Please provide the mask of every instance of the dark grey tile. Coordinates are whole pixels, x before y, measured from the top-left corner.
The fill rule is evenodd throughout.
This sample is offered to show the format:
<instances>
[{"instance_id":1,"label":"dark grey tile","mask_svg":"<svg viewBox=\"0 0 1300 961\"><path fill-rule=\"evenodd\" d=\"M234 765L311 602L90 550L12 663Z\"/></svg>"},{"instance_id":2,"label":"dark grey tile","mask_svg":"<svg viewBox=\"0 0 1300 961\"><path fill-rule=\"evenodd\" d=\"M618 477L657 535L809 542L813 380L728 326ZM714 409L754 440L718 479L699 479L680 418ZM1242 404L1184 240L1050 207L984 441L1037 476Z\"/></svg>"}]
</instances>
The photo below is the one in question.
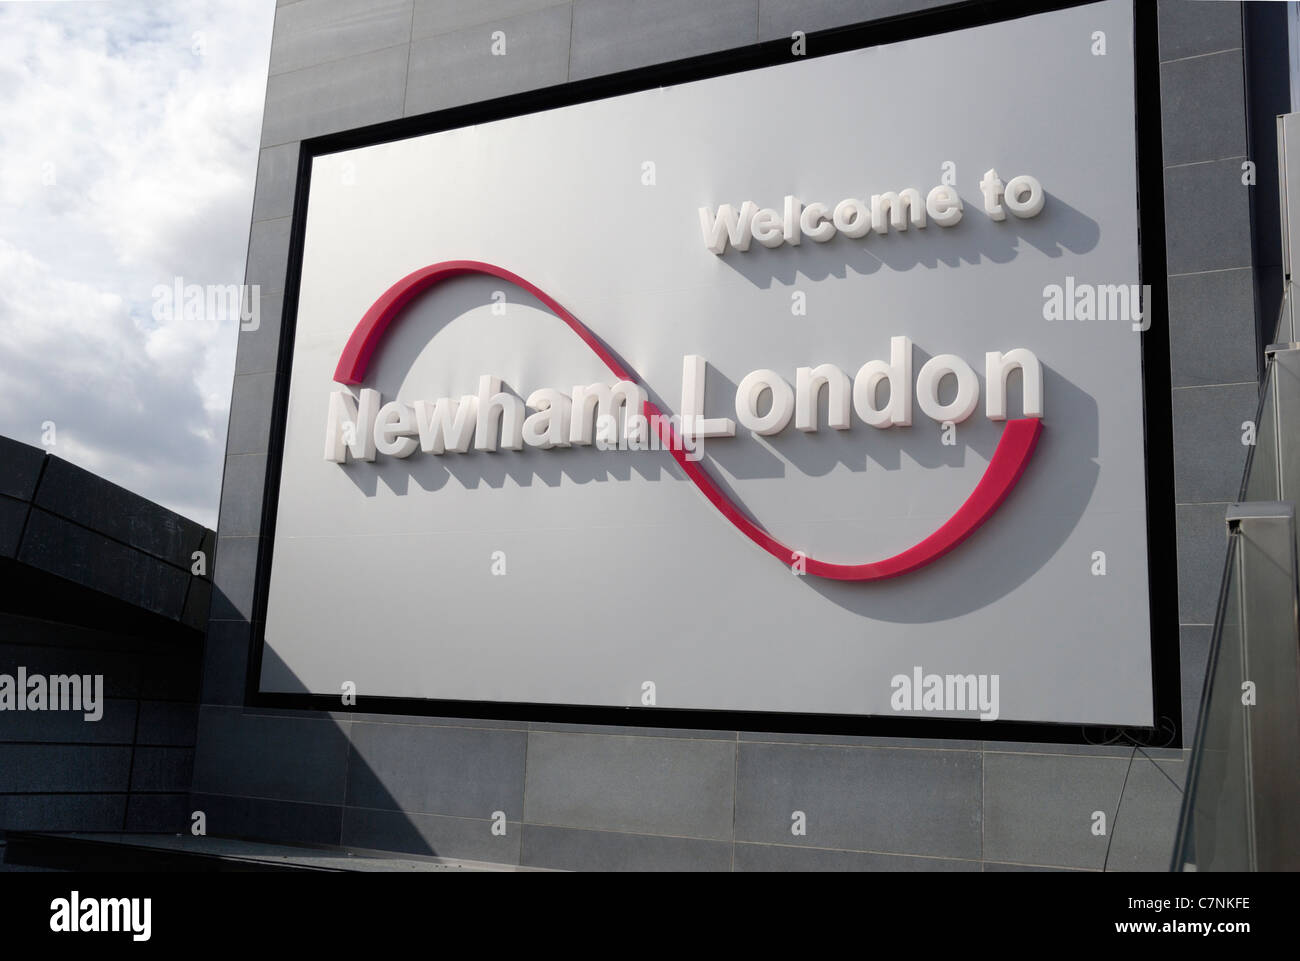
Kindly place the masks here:
<instances>
[{"instance_id":1,"label":"dark grey tile","mask_svg":"<svg viewBox=\"0 0 1300 961\"><path fill-rule=\"evenodd\" d=\"M1175 501L1181 503L1232 502L1238 497L1249 447L1243 443L1243 423L1255 420L1258 403L1258 389L1254 383L1233 385L1179 388L1172 391Z\"/></svg>"},{"instance_id":2,"label":"dark grey tile","mask_svg":"<svg viewBox=\"0 0 1300 961\"><path fill-rule=\"evenodd\" d=\"M1207 665L1212 629L1211 625L1183 625L1179 627L1180 643L1181 693L1183 698L1199 699L1203 688Z\"/></svg>"},{"instance_id":3,"label":"dark grey tile","mask_svg":"<svg viewBox=\"0 0 1300 961\"><path fill-rule=\"evenodd\" d=\"M1160 58L1166 60L1189 57L1241 46L1243 42L1240 3L1221 0L1209 3L1202 0L1158 0L1158 26Z\"/></svg>"},{"instance_id":4,"label":"dark grey tile","mask_svg":"<svg viewBox=\"0 0 1300 961\"><path fill-rule=\"evenodd\" d=\"M19 864L6 860L4 843L0 841L0 872L5 873L66 873L63 868L49 868Z\"/></svg>"},{"instance_id":5,"label":"dark grey tile","mask_svg":"<svg viewBox=\"0 0 1300 961\"><path fill-rule=\"evenodd\" d=\"M1164 172L1166 228L1167 269L1170 274L1182 274L1208 270L1246 267L1252 264L1250 231L1249 188L1242 185L1240 160L1233 159L1166 168Z\"/></svg>"},{"instance_id":6,"label":"dark grey tile","mask_svg":"<svg viewBox=\"0 0 1300 961\"><path fill-rule=\"evenodd\" d=\"M244 715L239 709L203 706L200 713L194 771L194 790L201 793L226 794L341 805L344 795L348 754L347 730L336 721Z\"/></svg>"},{"instance_id":7,"label":"dark grey tile","mask_svg":"<svg viewBox=\"0 0 1300 961\"><path fill-rule=\"evenodd\" d=\"M246 707L242 712L247 716L260 716L282 718L297 718L311 720L330 719L341 723L354 721L354 717L349 711L333 711L310 708L284 708L264 706Z\"/></svg>"},{"instance_id":8,"label":"dark grey tile","mask_svg":"<svg viewBox=\"0 0 1300 961\"><path fill-rule=\"evenodd\" d=\"M911 737L905 738L861 735L817 734L743 731L738 735L741 741L874 747L907 748L922 750L965 750L979 752L982 742L977 740Z\"/></svg>"},{"instance_id":9,"label":"dark grey tile","mask_svg":"<svg viewBox=\"0 0 1300 961\"><path fill-rule=\"evenodd\" d=\"M136 733L136 743L143 745L192 746L195 742L198 710L197 703L145 700L139 703L139 721Z\"/></svg>"},{"instance_id":10,"label":"dark grey tile","mask_svg":"<svg viewBox=\"0 0 1300 961\"><path fill-rule=\"evenodd\" d=\"M21 536L28 514L30 505L26 502L0 496L0 557L14 557L17 553Z\"/></svg>"},{"instance_id":11,"label":"dark grey tile","mask_svg":"<svg viewBox=\"0 0 1300 961\"><path fill-rule=\"evenodd\" d=\"M699 871L704 872L721 872L731 870L731 844L727 842L678 837L665 837L563 828L528 823L524 825L521 863L528 866L571 871L611 872L616 871L657 872Z\"/></svg>"},{"instance_id":12,"label":"dark grey tile","mask_svg":"<svg viewBox=\"0 0 1300 961\"><path fill-rule=\"evenodd\" d=\"M137 704L136 700L105 697L100 704L102 714L98 721L87 720L84 712L62 710L20 711L10 710L0 711L0 742L90 743L128 745L132 743L135 729ZM41 672L29 667L28 676ZM0 666L0 672L10 673Z\"/></svg>"},{"instance_id":13,"label":"dark grey tile","mask_svg":"<svg viewBox=\"0 0 1300 961\"><path fill-rule=\"evenodd\" d=\"M574 80L608 74L656 63L667 62L751 44L757 39L758 0L724 0L703 4L688 0L666 0L653 4L638 3L634 0L575 0L573 7L573 33L569 77Z\"/></svg>"},{"instance_id":14,"label":"dark grey tile","mask_svg":"<svg viewBox=\"0 0 1300 961\"><path fill-rule=\"evenodd\" d=\"M254 536L260 534L262 506L267 467L267 454L239 454L226 457L222 487L221 506L218 528L223 536Z\"/></svg>"},{"instance_id":15,"label":"dark grey tile","mask_svg":"<svg viewBox=\"0 0 1300 961\"><path fill-rule=\"evenodd\" d=\"M1106 860L1106 870L1160 872L1169 871L1175 842L1182 800L1183 762L1163 760L1156 763L1139 757L1134 760L1126 782L1122 802L1112 830L1113 837L1109 854Z\"/></svg>"},{"instance_id":16,"label":"dark grey tile","mask_svg":"<svg viewBox=\"0 0 1300 961\"><path fill-rule=\"evenodd\" d=\"M208 567L207 572L207 576L211 577L212 569L212 559L215 554L216 532L210 529L205 528L203 538L199 549L206 555Z\"/></svg>"},{"instance_id":17,"label":"dark grey tile","mask_svg":"<svg viewBox=\"0 0 1300 961\"><path fill-rule=\"evenodd\" d=\"M203 533L202 526L151 501L57 457L50 456L33 503L46 511L77 523L167 562L188 569L192 551L198 547Z\"/></svg>"},{"instance_id":18,"label":"dark grey tile","mask_svg":"<svg viewBox=\"0 0 1300 961\"><path fill-rule=\"evenodd\" d=\"M113 540L39 509L33 508L17 558L24 563L170 618L179 619L182 615L188 576L187 572Z\"/></svg>"},{"instance_id":19,"label":"dark grey tile","mask_svg":"<svg viewBox=\"0 0 1300 961\"><path fill-rule=\"evenodd\" d=\"M735 826L737 840L863 851L973 859L980 856L980 755L975 752L741 743L739 751ZM803 811L806 834L793 835L794 813Z\"/></svg>"},{"instance_id":20,"label":"dark grey tile","mask_svg":"<svg viewBox=\"0 0 1300 961\"><path fill-rule=\"evenodd\" d=\"M236 706L244 704L251 639L251 626L245 621L214 621L209 623L204 650L201 700L203 704Z\"/></svg>"},{"instance_id":21,"label":"dark grey tile","mask_svg":"<svg viewBox=\"0 0 1300 961\"><path fill-rule=\"evenodd\" d=\"M984 741L984 752L1018 754L1040 754L1074 756L1115 757L1129 757L1132 752L1132 744L1117 739L1114 743L1096 744L1066 744L1000 741Z\"/></svg>"},{"instance_id":22,"label":"dark grey tile","mask_svg":"<svg viewBox=\"0 0 1300 961\"><path fill-rule=\"evenodd\" d=\"M342 806L196 793L190 797L191 812L200 810L206 818L206 834L217 837L230 837L290 843L338 845L340 841L342 813Z\"/></svg>"},{"instance_id":23,"label":"dark grey tile","mask_svg":"<svg viewBox=\"0 0 1300 961\"><path fill-rule=\"evenodd\" d=\"M285 218L292 216L299 156L299 144L295 141L262 149L259 154L252 220L257 221Z\"/></svg>"},{"instance_id":24,"label":"dark grey tile","mask_svg":"<svg viewBox=\"0 0 1300 961\"><path fill-rule=\"evenodd\" d=\"M239 375L234 378L231 399L231 408L227 441L227 456L252 453L266 453L268 448L272 403L274 388L274 372Z\"/></svg>"},{"instance_id":25,"label":"dark grey tile","mask_svg":"<svg viewBox=\"0 0 1300 961\"><path fill-rule=\"evenodd\" d=\"M795 30L806 33L855 24L944 5L948 0L759 0L759 40L790 37ZM815 51L815 42L810 51Z\"/></svg>"},{"instance_id":26,"label":"dark grey tile","mask_svg":"<svg viewBox=\"0 0 1300 961\"><path fill-rule=\"evenodd\" d=\"M731 839L736 742L707 740L533 732L528 735L526 822L613 831L720 839Z\"/></svg>"},{"instance_id":27,"label":"dark grey tile","mask_svg":"<svg viewBox=\"0 0 1300 961\"><path fill-rule=\"evenodd\" d=\"M374 0L360 6L353 0L303 0L279 11L276 17L271 49L269 73L274 75L405 43L410 39L413 0Z\"/></svg>"},{"instance_id":28,"label":"dark grey tile","mask_svg":"<svg viewBox=\"0 0 1300 961\"><path fill-rule=\"evenodd\" d=\"M735 740L737 732L731 731L695 729L656 728L650 727L604 725L594 725L540 721L530 721L525 723L528 730L563 733L620 735L644 737L695 738L710 740Z\"/></svg>"},{"instance_id":29,"label":"dark grey tile","mask_svg":"<svg viewBox=\"0 0 1300 961\"><path fill-rule=\"evenodd\" d=\"M475 729L509 730L526 731L529 726L527 721L426 716L356 712L346 712L346 717L355 722L366 722L384 724L411 724L419 726L461 727Z\"/></svg>"},{"instance_id":30,"label":"dark grey tile","mask_svg":"<svg viewBox=\"0 0 1300 961\"><path fill-rule=\"evenodd\" d=\"M1089 873L1090 869L1058 867L1039 865L1026 865L1002 862L986 861L982 870L988 873L1023 873L1027 872L1042 873L1059 873L1063 872L1082 873Z\"/></svg>"},{"instance_id":31,"label":"dark grey tile","mask_svg":"<svg viewBox=\"0 0 1300 961\"><path fill-rule=\"evenodd\" d=\"M1168 280L1171 366L1173 387L1181 387L1244 382L1257 379L1254 291L1253 269L1246 268L1172 276Z\"/></svg>"},{"instance_id":32,"label":"dark grey tile","mask_svg":"<svg viewBox=\"0 0 1300 961\"><path fill-rule=\"evenodd\" d=\"M260 373L274 371L277 365L280 333L282 326L283 292L266 293L259 290L255 328L251 316L247 326L242 325L238 336L235 374Z\"/></svg>"},{"instance_id":33,"label":"dark grey tile","mask_svg":"<svg viewBox=\"0 0 1300 961\"><path fill-rule=\"evenodd\" d=\"M210 578L191 575L181 621L187 627L200 632L206 627L209 617L212 593L212 584Z\"/></svg>"},{"instance_id":34,"label":"dark grey tile","mask_svg":"<svg viewBox=\"0 0 1300 961\"><path fill-rule=\"evenodd\" d=\"M432 815L351 807L344 807L342 843L346 847L518 865L522 831L521 823L506 821L505 835L493 834L493 820Z\"/></svg>"},{"instance_id":35,"label":"dark grey tile","mask_svg":"<svg viewBox=\"0 0 1300 961\"><path fill-rule=\"evenodd\" d=\"M567 78L569 52L570 12L567 6L555 6L459 31L431 36L412 42L404 113L409 116L563 83ZM496 56L493 51L496 33L504 34L505 54Z\"/></svg>"},{"instance_id":36,"label":"dark grey tile","mask_svg":"<svg viewBox=\"0 0 1300 961\"><path fill-rule=\"evenodd\" d=\"M132 750L127 746L36 744L0 744L0 793L11 792L31 793L122 792L126 790Z\"/></svg>"},{"instance_id":37,"label":"dark grey tile","mask_svg":"<svg viewBox=\"0 0 1300 961\"><path fill-rule=\"evenodd\" d=\"M349 763L347 804L356 806L449 815L490 820L496 811L503 811L507 818L522 819L526 736L523 732L397 724L354 723L352 727L353 754Z\"/></svg>"},{"instance_id":38,"label":"dark grey tile","mask_svg":"<svg viewBox=\"0 0 1300 961\"><path fill-rule=\"evenodd\" d=\"M23 500L30 500L35 490L41 467L46 455L43 449L22 443L7 437L0 436L0 495Z\"/></svg>"},{"instance_id":39,"label":"dark grey tile","mask_svg":"<svg viewBox=\"0 0 1300 961\"><path fill-rule=\"evenodd\" d=\"M979 872L982 864L977 860L962 860L891 855L862 852L819 849L787 845L775 845L736 842L734 870L753 872Z\"/></svg>"},{"instance_id":40,"label":"dark grey tile","mask_svg":"<svg viewBox=\"0 0 1300 961\"><path fill-rule=\"evenodd\" d=\"M172 794L133 794L128 798L125 831L136 833L189 833L191 827L189 798L186 793Z\"/></svg>"},{"instance_id":41,"label":"dark grey tile","mask_svg":"<svg viewBox=\"0 0 1300 961\"><path fill-rule=\"evenodd\" d=\"M0 795L0 830L59 831L121 831L126 803L126 794L113 794L58 794Z\"/></svg>"},{"instance_id":42,"label":"dark grey tile","mask_svg":"<svg viewBox=\"0 0 1300 961\"><path fill-rule=\"evenodd\" d=\"M999 754L985 754L984 773L984 858L1028 865L1101 868L1128 764L1127 758ZM1094 815L1098 810L1104 814L1107 835L1093 834Z\"/></svg>"},{"instance_id":43,"label":"dark grey tile","mask_svg":"<svg viewBox=\"0 0 1300 961\"><path fill-rule=\"evenodd\" d=\"M262 146L272 146L394 119L401 116L406 82L408 45L404 44L274 76L268 79L262 134Z\"/></svg>"},{"instance_id":44,"label":"dark grey tile","mask_svg":"<svg viewBox=\"0 0 1300 961\"><path fill-rule=\"evenodd\" d=\"M221 537L218 542L211 613L212 619L225 620L247 620L251 618L257 555L260 539L253 537Z\"/></svg>"},{"instance_id":45,"label":"dark grey tile","mask_svg":"<svg viewBox=\"0 0 1300 961\"><path fill-rule=\"evenodd\" d=\"M131 652L81 648L44 643L0 643L0 672L13 675L21 664L30 673L49 675L86 674L103 676L103 695L107 698L131 698L138 694L140 682L139 656ZM31 624L24 619L0 616L0 636L17 641L34 641L23 629ZM110 636L101 633L86 631L81 639L84 644L110 644ZM35 622L37 630L46 635L55 634L51 622ZM46 636L38 639L43 642L58 639Z\"/></svg>"},{"instance_id":46,"label":"dark grey tile","mask_svg":"<svg viewBox=\"0 0 1300 961\"><path fill-rule=\"evenodd\" d=\"M197 702L201 676L201 645L196 637L192 643L176 643L168 653L153 653L141 659L139 668L140 678L139 694L143 699Z\"/></svg>"},{"instance_id":47,"label":"dark grey tile","mask_svg":"<svg viewBox=\"0 0 1300 961\"><path fill-rule=\"evenodd\" d=\"M169 792L178 793L188 791L191 785L194 752L192 748L137 746L134 753L130 788L134 792Z\"/></svg>"},{"instance_id":48,"label":"dark grey tile","mask_svg":"<svg viewBox=\"0 0 1300 961\"><path fill-rule=\"evenodd\" d=\"M1189 746L1194 745L1200 711L1200 697L1183 696L1182 704L1183 743Z\"/></svg>"},{"instance_id":49,"label":"dark grey tile","mask_svg":"<svg viewBox=\"0 0 1300 961\"><path fill-rule=\"evenodd\" d=\"M1161 64L1160 85L1163 157L1166 165L1245 157L1248 152L1246 137L1243 55L1240 49Z\"/></svg>"},{"instance_id":50,"label":"dark grey tile","mask_svg":"<svg viewBox=\"0 0 1300 961\"><path fill-rule=\"evenodd\" d=\"M1203 505L1179 505L1175 508L1177 533L1177 567L1180 622L1210 624L1214 622L1227 552L1225 516L1226 504L1207 504Z\"/></svg>"},{"instance_id":51,"label":"dark grey tile","mask_svg":"<svg viewBox=\"0 0 1300 961\"><path fill-rule=\"evenodd\" d=\"M291 224L291 218L285 218L252 222L250 233L245 278L246 284L258 286L261 295L283 291L286 278Z\"/></svg>"},{"instance_id":52,"label":"dark grey tile","mask_svg":"<svg viewBox=\"0 0 1300 961\"><path fill-rule=\"evenodd\" d=\"M472 3L447 3L443 0L415 0L412 34L413 40L436 34L454 32L478 25L495 25L523 14L550 7L561 6L567 11L570 5L566 0L478 0Z\"/></svg>"}]
</instances>

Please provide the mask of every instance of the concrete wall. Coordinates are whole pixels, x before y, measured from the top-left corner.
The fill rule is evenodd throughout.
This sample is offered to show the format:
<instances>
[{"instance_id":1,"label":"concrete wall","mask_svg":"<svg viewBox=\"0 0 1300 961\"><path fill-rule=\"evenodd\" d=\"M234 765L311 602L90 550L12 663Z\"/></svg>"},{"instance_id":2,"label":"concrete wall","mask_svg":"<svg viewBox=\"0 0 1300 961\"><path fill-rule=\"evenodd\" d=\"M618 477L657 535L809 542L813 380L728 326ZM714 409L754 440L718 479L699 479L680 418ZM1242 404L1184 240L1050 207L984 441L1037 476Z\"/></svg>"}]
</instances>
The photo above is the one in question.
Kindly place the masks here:
<instances>
[{"instance_id":1,"label":"concrete wall","mask_svg":"<svg viewBox=\"0 0 1300 961\"><path fill-rule=\"evenodd\" d=\"M210 833L328 843L564 868L1015 870L1023 867L1162 870L1168 866L1184 776L1185 751L1156 749L615 728L250 709L243 704L280 316L300 139L625 69L937 6L920 0L574 0L457 0L295 0L277 9L247 271L264 295L261 330L240 333L192 799L207 814ZM1245 464L1239 426L1254 410L1256 350L1248 194L1239 177L1246 142L1240 9L1237 3L1160 2L1159 19L1170 309L1184 718L1190 724L1200 690L1224 547L1223 514ZM509 37L509 56L489 56L490 35L500 29ZM791 813L806 812L807 836L791 836ZM510 822L504 838L489 831L495 810ZM1106 812L1108 834L1092 834L1094 811ZM1155 562L1175 546L1154 544Z\"/></svg>"}]
</instances>

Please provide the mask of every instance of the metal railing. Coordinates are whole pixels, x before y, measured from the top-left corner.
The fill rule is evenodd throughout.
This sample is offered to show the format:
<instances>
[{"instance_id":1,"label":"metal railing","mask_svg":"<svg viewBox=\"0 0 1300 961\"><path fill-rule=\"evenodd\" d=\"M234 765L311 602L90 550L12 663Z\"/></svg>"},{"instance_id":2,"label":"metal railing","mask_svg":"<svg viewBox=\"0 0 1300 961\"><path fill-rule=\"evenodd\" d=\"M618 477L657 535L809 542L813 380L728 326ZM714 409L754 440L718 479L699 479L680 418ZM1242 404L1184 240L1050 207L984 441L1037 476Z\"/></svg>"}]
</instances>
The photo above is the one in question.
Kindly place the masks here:
<instances>
[{"instance_id":1,"label":"metal railing","mask_svg":"<svg viewBox=\"0 0 1300 961\"><path fill-rule=\"evenodd\" d=\"M1172 866L1175 871L1300 870L1300 593L1297 586L1297 530L1294 504L1300 497L1300 344L1288 340L1268 347L1261 396L1238 503L1229 506L1226 517L1228 549ZM1279 334L1291 336L1292 297L1286 296L1279 321Z\"/></svg>"}]
</instances>

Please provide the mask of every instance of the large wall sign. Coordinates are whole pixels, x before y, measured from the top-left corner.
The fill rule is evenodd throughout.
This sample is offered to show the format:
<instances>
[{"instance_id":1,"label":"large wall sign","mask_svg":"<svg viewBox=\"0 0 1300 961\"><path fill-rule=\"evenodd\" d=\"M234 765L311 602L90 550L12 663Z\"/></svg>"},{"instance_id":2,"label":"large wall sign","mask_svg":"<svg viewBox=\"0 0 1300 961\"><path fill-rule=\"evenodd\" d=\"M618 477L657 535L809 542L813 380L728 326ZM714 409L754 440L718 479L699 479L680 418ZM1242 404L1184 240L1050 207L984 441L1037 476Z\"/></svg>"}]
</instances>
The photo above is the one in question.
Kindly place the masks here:
<instances>
[{"instance_id":1,"label":"large wall sign","mask_svg":"<svg viewBox=\"0 0 1300 961\"><path fill-rule=\"evenodd\" d=\"M311 162L265 615L260 691L475 702L810 715L958 717L1071 724L1146 725L1153 723L1140 298L1117 313L1045 310L1049 290L1125 299L1139 278L1131 5L1113 1L757 69L320 154Z\"/></svg>"}]
</instances>

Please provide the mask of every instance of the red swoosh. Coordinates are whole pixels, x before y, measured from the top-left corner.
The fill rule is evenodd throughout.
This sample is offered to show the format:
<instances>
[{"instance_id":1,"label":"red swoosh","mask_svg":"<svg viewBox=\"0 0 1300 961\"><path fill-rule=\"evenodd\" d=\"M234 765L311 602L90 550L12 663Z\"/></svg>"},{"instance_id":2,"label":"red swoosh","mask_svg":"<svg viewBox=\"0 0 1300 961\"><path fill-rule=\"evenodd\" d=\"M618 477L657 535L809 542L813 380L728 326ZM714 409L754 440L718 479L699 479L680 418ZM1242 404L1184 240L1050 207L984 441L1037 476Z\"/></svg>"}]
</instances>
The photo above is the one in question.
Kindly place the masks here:
<instances>
[{"instance_id":1,"label":"red swoosh","mask_svg":"<svg viewBox=\"0 0 1300 961\"><path fill-rule=\"evenodd\" d=\"M990 463L973 492L947 522L918 544L884 560L860 564L837 564L806 557L804 562L806 573L835 580L870 581L899 576L929 564L967 539L997 508L1015 486L1026 467L1043 429L1040 418L1026 418L1008 421ZM619 380L641 382L625 368L587 327L544 291L505 268L478 261L448 261L418 269L395 283L368 310L351 335L341 355L335 373L335 381L347 385L360 385L371 358L389 325L412 299L431 287L447 279L466 274L482 274L498 278L528 291L559 317L585 342ZM699 462L688 460L669 423L661 419L661 441L704 496L746 537L785 564L792 564L796 554L744 514L717 485ZM662 412L648 400L643 411L647 418Z\"/></svg>"}]
</instances>

